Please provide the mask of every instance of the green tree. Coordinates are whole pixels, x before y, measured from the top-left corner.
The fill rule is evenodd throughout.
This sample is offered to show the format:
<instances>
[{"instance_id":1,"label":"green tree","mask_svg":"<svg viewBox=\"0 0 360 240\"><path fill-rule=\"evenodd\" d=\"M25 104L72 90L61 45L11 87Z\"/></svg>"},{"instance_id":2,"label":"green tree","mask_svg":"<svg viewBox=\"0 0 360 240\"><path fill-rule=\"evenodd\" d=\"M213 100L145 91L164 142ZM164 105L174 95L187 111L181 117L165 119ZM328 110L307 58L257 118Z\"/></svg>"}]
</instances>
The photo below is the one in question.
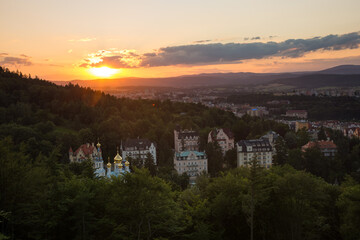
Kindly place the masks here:
<instances>
[{"instance_id":1,"label":"green tree","mask_svg":"<svg viewBox=\"0 0 360 240\"><path fill-rule=\"evenodd\" d=\"M290 131L286 133L284 138L288 148L291 149L293 149L297 147L297 137L295 133L291 131Z\"/></svg>"},{"instance_id":2,"label":"green tree","mask_svg":"<svg viewBox=\"0 0 360 240\"><path fill-rule=\"evenodd\" d=\"M237 152L236 147L227 151L226 152L224 158L224 163L227 169L236 168L237 166Z\"/></svg>"},{"instance_id":3,"label":"green tree","mask_svg":"<svg viewBox=\"0 0 360 240\"><path fill-rule=\"evenodd\" d=\"M249 178L248 176L249 184L249 190L247 198L247 201L245 201L244 210L248 217L247 220L250 226L250 239L253 240L254 238L254 223L255 221L254 216L255 212L255 208L261 196L262 191L260 185L260 179L261 175L260 175L262 170L259 164L258 158L256 154L255 154L249 163L250 171Z\"/></svg>"},{"instance_id":4,"label":"green tree","mask_svg":"<svg viewBox=\"0 0 360 240\"><path fill-rule=\"evenodd\" d=\"M305 129L301 129L296 133L297 139L297 147L301 148L304 145L309 142L310 138L308 133Z\"/></svg>"},{"instance_id":5,"label":"green tree","mask_svg":"<svg viewBox=\"0 0 360 240\"><path fill-rule=\"evenodd\" d=\"M327 184L321 179L303 171L297 171L286 165L283 167L275 167L271 168L265 178L266 182L271 185L270 193L266 201L261 204L261 217L264 221L265 226L264 231L265 236L270 236L269 239L328 239L330 238L337 239L338 234L335 226L336 220L333 222L330 221L330 215L333 214L335 220L336 216L335 210L329 207L336 197L336 192L334 198L329 194L333 191L334 187Z\"/></svg>"},{"instance_id":6,"label":"green tree","mask_svg":"<svg viewBox=\"0 0 360 240\"><path fill-rule=\"evenodd\" d=\"M152 177L147 169L142 169L136 169L132 174L127 174L123 177L113 178L109 186L112 190L111 195L106 206L106 216L108 222L112 222L112 230L106 234L111 238L132 239L144 239L171 238L177 235L183 228L181 222L182 216L182 212L178 205L174 200L174 196L171 191L171 187L158 177Z\"/></svg>"},{"instance_id":7,"label":"green tree","mask_svg":"<svg viewBox=\"0 0 360 240\"><path fill-rule=\"evenodd\" d=\"M144 167L148 169L151 175L154 176L156 175L156 165L154 163L154 159L151 153L147 153L144 164Z\"/></svg>"},{"instance_id":8,"label":"green tree","mask_svg":"<svg viewBox=\"0 0 360 240\"><path fill-rule=\"evenodd\" d=\"M326 135L325 130L322 125L318 133L318 139L319 141L323 140L327 140L327 136Z\"/></svg>"},{"instance_id":9,"label":"green tree","mask_svg":"<svg viewBox=\"0 0 360 240\"><path fill-rule=\"evenodd\" d=\"M208 170L209 174L213 177L215 176L222 170L223 166L223 155L220 146L219 146L216 141L215 143L208 143L205 150L208 160Z\"/></svg>"},{"instance_id":10,"label":"green tree","mask_svg":"<svg viewBox=\"0 0 360 240\"><path fill-rule=\"evenodd\" d=\"M79 132L80 141L82 141L82 144L86 143L90 143L94 142L95 137L91 129L89 128L83 128L85 129L81 129Z\"/></svg>"},{"instance_id":11,"label":"green tree","mask_svg":"<svg viewBox=\"0 0 360 240\"><path fill-rule=\"evenodd\" d=\"M340 216L341 222L340 231L342 236L344 240L354 240L359 239L360 233L360 228L359 230L360 222L360 184L356 183L354 180L349 177L345 180L341 186L342 192L338 199L337 204L340 210Z\"/></svg>"},{"instance_id":12,"label":"green tree","mask_svg":"<svg viewBox=\"0 0 360 240\"><path fill-rule=\"evenodd\" d=\"M285 164L288 157L288 148L287 148L285 140L280 136L276 139L275 144L276 153L273 157L273 163L276 165L281 165Z\"/></svg>"},{"instance_id":13,"label":"green tree","mask_svg":"<svg viewBox=\"0 0 360 240\"><path fill-rule=\"evenodd\" d=\"M299 149L290 149L288 153L288 157L286 162L296 169L298 170L302 170L306 168L305 167L303 156L303 152Z\"/></svg>"}]
</instances>

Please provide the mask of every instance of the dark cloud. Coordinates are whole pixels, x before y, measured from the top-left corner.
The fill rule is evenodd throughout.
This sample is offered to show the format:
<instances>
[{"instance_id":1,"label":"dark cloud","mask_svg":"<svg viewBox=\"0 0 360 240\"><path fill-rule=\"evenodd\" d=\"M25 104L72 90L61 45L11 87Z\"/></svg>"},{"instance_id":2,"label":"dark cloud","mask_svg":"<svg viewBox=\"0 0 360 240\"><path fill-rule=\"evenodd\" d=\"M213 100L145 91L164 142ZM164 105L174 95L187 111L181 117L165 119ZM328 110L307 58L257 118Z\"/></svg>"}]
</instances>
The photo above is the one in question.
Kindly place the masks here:
<instances>
[{"instance_id":1,"label":"dark cloud","mask_svg":"<svg viewBox=\"0 0 360 240\"><path fill-rule=\"evenodd\" d=\"M258 36L254 37L250 37L252 38L248 37L245 37L244 39L245 41L252 40L259 40L262 38Z\"/></svg>"},{"instance_id":2,"label":"dark cloud","mask_svg":"<svg viewBox=\"0 0 360 240\"><path fill-rule=\"evenodd\" d=\"M25 58L11 57L5 57L0 63L0 64L7 65L21 65L28 66L32 65L32 62Z\"/></svg>"},{"instance_id":3,"label":"dark cloud","mask_svg":"<svg viewBox=\"0 0 360 240\"><path fill-rule=\"evenodd\" d=\"M203 43L210 42L213 40L201 40L197 41L194 41L194 43Z\"/></svg>"},{"instance_id":4,"label":"dark cloud","mask_svg":"<svg viewBox=\"0 0 360 240\"><path fill-rule=\"evenodd\" d=\"M5 56L9 55L7 54L9 53L0 53L0 57Z\"/></svg>"},{"instance_id":5,"label":"dark cloud","mask_svg":"<svg viewBox=\"0 0 360 240\"><path fill-rule=\"evenodd\" d=\"M155 57L156 55L156 53L147 53L143 54L143 57Z\"/></svg>"},{"instance_id":6,"label":"dark cloud","mask_svg":"<svg viewBox=\"0 0 360 240\"><path fill-rule=\"evenodd\" d=\"M22 54L19 56L26 58L30 58L30 57L24 54Z\"/></svg>"},{"instance_id":7,"label":"dark cloud","mask_svg":"<svg viewBox=\"0 0 360 240\"><path fill-rule=\"evenodd\" d=\"M147 67L178 65L211 64L226 63L249 59L258 59L278 56L287 58L290 57L292 58L299 57L308 52L319 50L337 50L358 48L360 43L360 36L359 32L352 33L341 35L330 35L323 37L317 37L309 39L291 39L281 42L271 42L263 43L259 42L251 43L227 43L225 44L219 43L199 44L176 46L160 48L156 53L143 54L140 66Z\"/></svg>"}]
</instances>

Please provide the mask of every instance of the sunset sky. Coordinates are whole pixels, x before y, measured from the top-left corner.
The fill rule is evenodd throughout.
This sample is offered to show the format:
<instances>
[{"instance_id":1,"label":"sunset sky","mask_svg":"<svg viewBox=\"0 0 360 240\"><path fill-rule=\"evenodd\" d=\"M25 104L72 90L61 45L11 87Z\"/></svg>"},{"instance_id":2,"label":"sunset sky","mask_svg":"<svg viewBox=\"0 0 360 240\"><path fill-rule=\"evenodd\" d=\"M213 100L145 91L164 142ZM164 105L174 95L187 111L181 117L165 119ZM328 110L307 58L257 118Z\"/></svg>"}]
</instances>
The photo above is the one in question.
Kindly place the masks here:
<instances>
[{"instance_id":1,"label":"sunset sky","mask_svg":"<svg viewBox=\"0 0 360 240\"><path fill-rule=\"evenodd\" d=\"M248 71L255 72L273 72L317 70L342 64L360 64L360 0L303 0L299 1L283 0L194 0L168 1L134 0L130 1L116 0L0 0L0 65L49 80L61 80L133 77L161 77L203 73Z\"/></svg>"}]
</instances>

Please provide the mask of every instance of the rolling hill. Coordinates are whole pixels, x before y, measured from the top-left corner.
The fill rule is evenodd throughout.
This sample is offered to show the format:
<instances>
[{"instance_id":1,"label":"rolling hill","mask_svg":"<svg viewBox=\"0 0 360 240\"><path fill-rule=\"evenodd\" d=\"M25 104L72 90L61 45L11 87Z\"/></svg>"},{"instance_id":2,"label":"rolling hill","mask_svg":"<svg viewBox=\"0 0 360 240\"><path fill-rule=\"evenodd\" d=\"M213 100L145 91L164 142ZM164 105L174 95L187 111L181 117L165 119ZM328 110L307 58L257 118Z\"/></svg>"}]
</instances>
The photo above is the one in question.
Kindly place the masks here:
<instances>
[{"instance_id":1,"label":"rolling hill","mask_svg":"<svg viewBox=\"0 0 360 240\"><path fill-rule=\"evenodd\" d=\"M255 73L249 72L227 73L207 73L195 75L187 75L175 77L159 78L130 78L108 79L86 80L60 81L53 81L59 85L65 85L69 83L76 84L85 87L89 87L95 89L103 89L124 87L131 86L171 87L182 88L224 86L233 86L262 87L266 88L271 85L280 85L297 88L305 88L334 87L351 87L360 86L360 65L341 65L335 67L315 72L303 72L281 73Z\"/></svg>"},{"instance_id":2,"label":"rolling hill","mask_svg":"<svg viewBox=\"0 0 360 240\"><path fill-rule=\"evenodd\" d=\"M309 75L306 75L293 78L278 79L271 82L267 84L279 84L293 87L294 88L303 88L310 89L314 88L335 87L353 87L360 86L360 74L355 75L335 74L313 74Z\"/></svg>"}]
</instances>

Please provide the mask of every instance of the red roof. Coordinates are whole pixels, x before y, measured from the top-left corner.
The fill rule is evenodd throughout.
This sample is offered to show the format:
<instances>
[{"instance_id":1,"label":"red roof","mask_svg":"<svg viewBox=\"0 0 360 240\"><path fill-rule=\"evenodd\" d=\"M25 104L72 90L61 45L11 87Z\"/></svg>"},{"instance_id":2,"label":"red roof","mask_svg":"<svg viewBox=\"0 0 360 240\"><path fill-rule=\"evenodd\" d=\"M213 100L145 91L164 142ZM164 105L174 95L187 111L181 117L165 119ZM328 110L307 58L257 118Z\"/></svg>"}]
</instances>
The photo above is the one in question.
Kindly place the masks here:
<instances>
[{"instance_id":1,"label":"red roof","mask_svg":"<svg viewBox=\"0 0 360 240\"><path fill-rule=\"evenodd\" d=\"M72 148L70 146L69 152L73 152Z\"/></svg>"},{"instance_id":2,"label":"red roof","mask_svg":"<svg viewBox=\"0 0 360 240\"><path fill-rule=\"evenodd\" d=\"M79 147L75 152L75 154L79 154L78 153L81 149L85 155L86 156L92 154L95 148L95 147L90 144L86 143L88 144L84 144Z\"/></svg>"},{"instance_id":3,"label":"red roof","mask_svg":"<svg viewBox=\"0 0 360 240\"><path fill-rule=\"evenodd\" d=\"M220 129L215 129L211 131L210 134L211 138L213 141L217 139L217 135L218 133L221 129ZM234 134L229 130L231 129L223 128L222 131L223 129L223 131L228 137L230 139L234 138Z\"/></svg>"},{"instance_id":4,"label":"red roof","mask_svg":"<svg viewBox=\"0 0 360 240\"><path fill-rule=\"evenodd\" d=\"M318 147L321 149L335 149L338 147L332 142L334 141L327 141L321 140L323 141L317 141L315 142L311 141L306 144L307 145L302 146L302 151L304 151L309 148Z\"/></svg>"}]
</instances>

